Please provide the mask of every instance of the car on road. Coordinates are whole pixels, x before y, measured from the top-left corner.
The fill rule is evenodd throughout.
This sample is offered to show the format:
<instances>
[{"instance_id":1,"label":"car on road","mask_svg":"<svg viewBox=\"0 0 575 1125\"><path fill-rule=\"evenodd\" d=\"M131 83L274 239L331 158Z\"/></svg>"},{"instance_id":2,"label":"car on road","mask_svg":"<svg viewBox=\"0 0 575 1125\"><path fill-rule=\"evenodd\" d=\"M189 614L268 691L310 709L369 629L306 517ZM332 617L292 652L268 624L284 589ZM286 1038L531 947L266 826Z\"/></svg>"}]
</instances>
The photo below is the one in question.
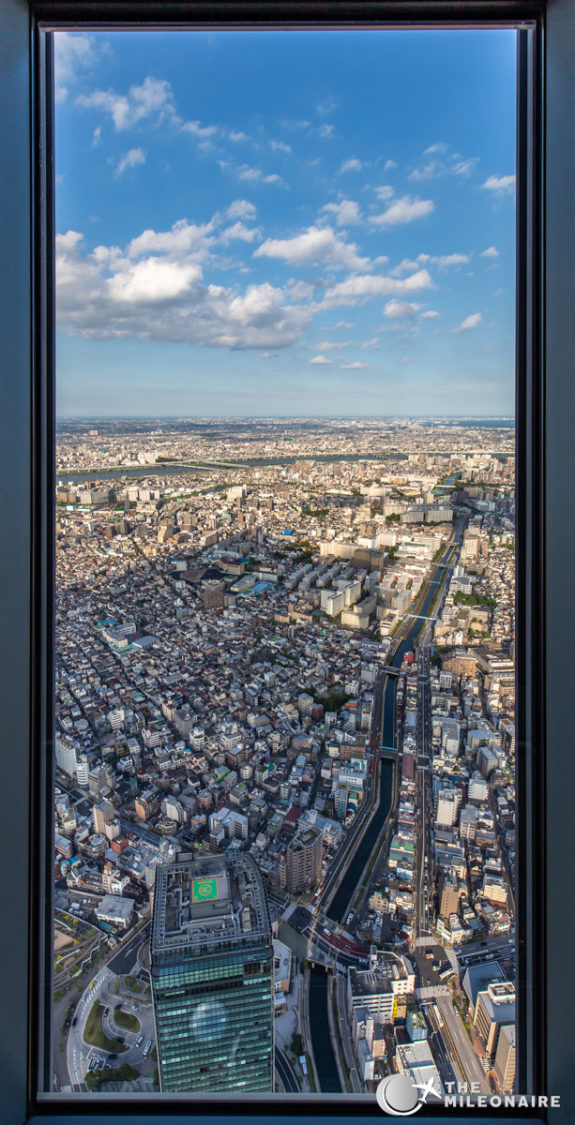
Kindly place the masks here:
<instances>
[{"instance_id":1,"label":"car on road","mask_svg":"<svg viewBox=\"0 0 575 1125\"><path fill-rule=\"evenodd\" d=\"M110 1060L114 1060L118 1057L117 1053L110 1053L109 1058Z\"/></svg>"},{"instance_id":2,"label":"car on road","mask_svg":"<svg viewBox=\"0 0 575 1125\"><path fill-rule=\"evenodd\" d=\"M75 1027L77 1023L78 1019L78 1017L74 1017L72 1021L72 1027Z\"/></svg>"},{"instance_id":3,"label":"car on road","mask_svg":"<svg viewBox=\"0 0 575 1125\"><path fill-rule=\"evenodd\" d=\"M121 1036L117 1036L117 1040L120 1044L124 1044L125 1042L125 1037Z\"/></svg>"},{"instance_id":4,"label":"car on road","mask_svg":"<svg viewBox=\"0 0 575 1125\"><path fill-rule=\"evenodd\" d=\"M108 1016L109 1012L109 1007L107 1006L104 1011L104 1016Z\"/></svg>"}]
</instances>

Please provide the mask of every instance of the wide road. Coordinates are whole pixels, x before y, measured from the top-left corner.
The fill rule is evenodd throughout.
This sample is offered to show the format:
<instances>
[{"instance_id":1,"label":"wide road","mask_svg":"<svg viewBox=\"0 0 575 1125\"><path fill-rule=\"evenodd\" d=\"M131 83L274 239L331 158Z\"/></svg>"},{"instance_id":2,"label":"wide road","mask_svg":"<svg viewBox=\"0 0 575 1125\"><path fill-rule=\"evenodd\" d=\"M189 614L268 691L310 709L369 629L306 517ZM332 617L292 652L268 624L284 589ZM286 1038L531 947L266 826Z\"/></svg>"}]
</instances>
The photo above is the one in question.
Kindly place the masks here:
<instances>
[{"instance_id":1,"label":"wide road","mask_svg":"<svg viewBox=\"0 0 575 1125\"><path fill-rule=\"evenodd\" d=\"M483 1094L489 1094L490 1090L480 1060L473 1050L472 1046L461 1018L455 1014L451 998L438 997L436 1001L445 1022L445 1029L442 1029L444 1039L447 1043L449 1054L451 1045L455 1048L456 1058L468 1084L474 1082L479 1083L479 1092ZM444 1034L446 1028L448 1035Z\"/></svg>"}]
</instances>

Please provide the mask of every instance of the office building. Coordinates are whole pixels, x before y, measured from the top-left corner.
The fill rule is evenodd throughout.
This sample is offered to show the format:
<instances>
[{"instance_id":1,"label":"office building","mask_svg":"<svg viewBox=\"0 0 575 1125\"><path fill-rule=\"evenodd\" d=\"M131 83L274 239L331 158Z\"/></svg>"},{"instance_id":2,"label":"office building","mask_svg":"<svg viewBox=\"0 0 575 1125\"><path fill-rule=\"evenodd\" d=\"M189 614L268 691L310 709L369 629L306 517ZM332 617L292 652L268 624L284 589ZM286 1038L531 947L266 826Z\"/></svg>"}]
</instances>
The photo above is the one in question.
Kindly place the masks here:
<instances>
[{"instance_id":1,"label":"office building","mask_svg":"<svg viewBox=\"0 0 575 1125\"><path fill-rule=\"evenodd\" d=\"M515 1019L515 988L512 982L502 981L489 984L486 990L478 993L473 1023L487 1057L493 1058L497 1049L500 1030L503 1024L514 1023Z\"/></svg>"},{"instance_id":2,"label":"office building","mask_svg":"<svg viewBox=\"0 0 575 1125\"><path fill-rule=\"evenodd\" d=\"M171 862L158 867L156 875L151 945L151 973L160 1084L162 1092L208 1091L272 1092L274 1084L274 976L271 928L261 876L251 857L238 854L200 858L181 853Z\"/></svg>"},{"instance_id":3,"label":"office building","mask_svg":"<svg viewBox=\"0 0 575 1125\"><path fill-rule=\"evenodd\" d=\"M501 1027L495 1058L494 1067L501 1091L505 1094L513 1093L515 1081L516 1059L516 1034L514 1024L506 1024Z\"/></svg>"},{"instance_id":4,"label":"office building","mask_svg":"<svg viewBox=\"0 0 575 1125\"><path fill-rule=\"evenodd\" d=\"M297 836L287 847L287 889L293 893L314 888L321 879L323 850L323 842L322 833L316 828L308 828Z\"/></svg>"}]
</instances>

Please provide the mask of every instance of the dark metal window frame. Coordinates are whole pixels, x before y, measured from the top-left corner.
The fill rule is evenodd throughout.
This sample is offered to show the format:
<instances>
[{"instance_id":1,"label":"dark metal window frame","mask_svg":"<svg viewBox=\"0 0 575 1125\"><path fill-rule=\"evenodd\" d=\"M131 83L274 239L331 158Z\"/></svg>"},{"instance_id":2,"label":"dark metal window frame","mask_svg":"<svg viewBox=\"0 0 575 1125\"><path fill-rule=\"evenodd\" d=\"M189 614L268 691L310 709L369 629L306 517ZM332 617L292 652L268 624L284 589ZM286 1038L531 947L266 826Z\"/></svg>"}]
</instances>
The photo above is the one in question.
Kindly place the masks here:
<instances>
[{"instance_id":1,"label":"dark metal window frame","mask_svg":"<svg viewBox=\"0 0 575 1125\"><path fill-rule=\"evenodd\" d=\"M0 508L4 535L0 558L3 658L0 684L4 773L0 822L3 846L3 957L0 978L1 1052L0 1121L9 1125L23 1122L168 1117L172 1122L257 1116L269 1121L334 1116L351 1123L380 1113L372 1102L342 1094L335 1100L242 1099L240 1103L99 1098L68 1101L35 1093L48 1075L38 1047L49 1033L51 990L45 991L51 952L46 926L50 908L50 887L46 887L49 818L45 797L51 782L54 421L53 412L52 144L48 62L43 27L179 26L514 26L519 28L517 352L518 554L517 597L518 789L523 812L518 821L520 1089L562 1097L560 1110L468 1111L477 1120L549 1120L560 1125L573 1119L575 1084L569 1041L575 962L569 943L575 912L567 880L575 865L575 833L569 795L575 791L575 757L569 747L570 692L575 666L568 644L575 611L568 599L575 543L575 490L570 488L575 345L575 320L571 306L571 264L575 259L575 235L570 194L575 178L575 84L570 74L575 45L575 6L571 0L330 0L190 3L54 0L0 0L0 157L3 186L0 231L2 298L0 306ZM462 1113L428 1111L420 1122L439 1116L462 1121Z\"/></svg>"}]
</instances>

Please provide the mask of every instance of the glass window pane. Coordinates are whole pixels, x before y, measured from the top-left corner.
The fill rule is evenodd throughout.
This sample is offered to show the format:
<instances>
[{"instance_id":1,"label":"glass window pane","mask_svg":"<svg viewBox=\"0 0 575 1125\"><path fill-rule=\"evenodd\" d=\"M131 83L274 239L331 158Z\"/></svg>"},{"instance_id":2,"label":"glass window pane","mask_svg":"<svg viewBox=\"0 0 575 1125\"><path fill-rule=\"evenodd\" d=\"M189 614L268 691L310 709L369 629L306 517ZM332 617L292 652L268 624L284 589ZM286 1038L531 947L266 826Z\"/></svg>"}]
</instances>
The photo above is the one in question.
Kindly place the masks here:
<instances>
[{"instance_id":1,"label":"glass window pane","mask_svg":"<svg viewBox=\"0 0 575 1125\"><path fill-rule=\"evenodd\" d=\"M515 428L515 31L56 32L57 310L57 706L54 892L54 1087L76 1093L356 1093L392 1106L406 1086L433 1102L471 1087L482 1096L511 1094L515 1070Z\"/></svg>"}]
</instances>

